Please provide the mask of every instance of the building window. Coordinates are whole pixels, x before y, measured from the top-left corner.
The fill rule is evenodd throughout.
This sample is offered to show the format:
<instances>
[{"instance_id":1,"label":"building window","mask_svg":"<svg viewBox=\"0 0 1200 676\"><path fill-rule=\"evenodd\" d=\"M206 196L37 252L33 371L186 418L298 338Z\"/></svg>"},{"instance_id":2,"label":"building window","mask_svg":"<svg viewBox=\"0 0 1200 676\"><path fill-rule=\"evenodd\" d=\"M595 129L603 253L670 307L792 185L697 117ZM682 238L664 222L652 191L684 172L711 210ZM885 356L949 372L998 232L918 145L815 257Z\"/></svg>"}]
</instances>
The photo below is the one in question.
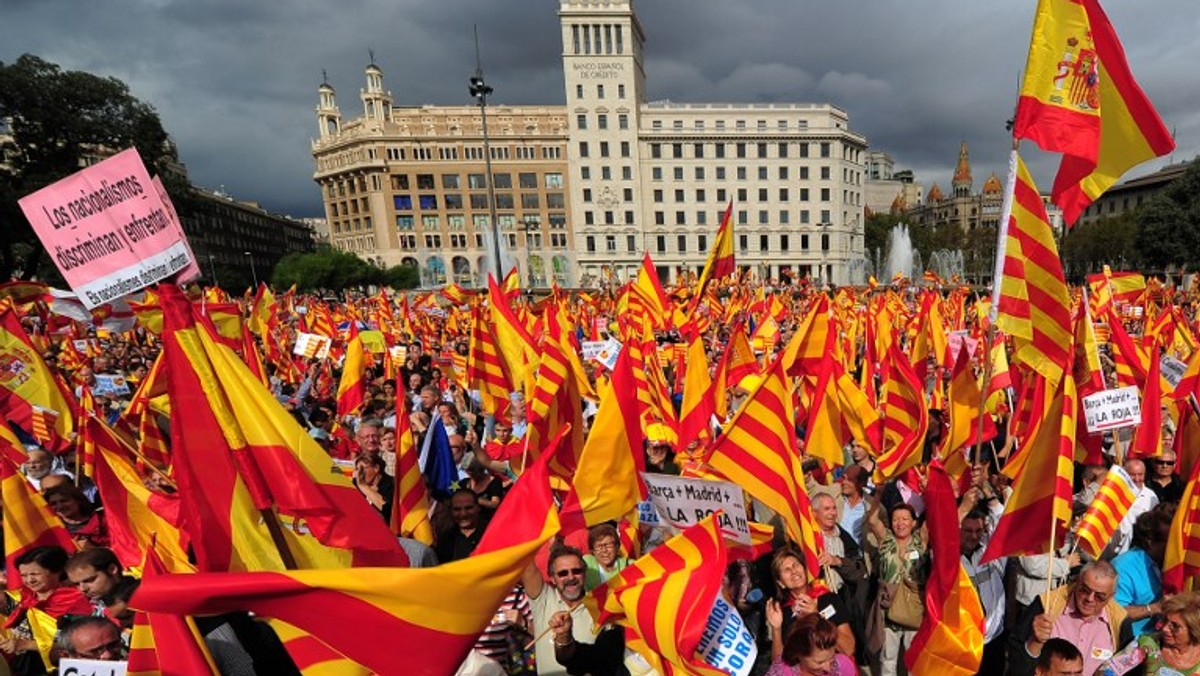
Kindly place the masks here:
<instances>
[{"instance_id":1,"label":"building window","mask_svg":"<svg viewBox=\"0 0 1200 676\"><path fill-rule=\"evenodd\" d=\"M580 169L581 177L582 180L590 180L591 176L590 167L586 166L582 166Z\"/></svg>"},{"instance_id":2,"label":"building window","mask_svg":"<svg viewBox=\"0 0 1200 676\"><path fill-rule=\"evenodd\" d=\"M804 166L799 168L799 180L809 180L809 167Z\"/></svg>"},{"instance_id":3,"label":"building window","mask_svg":"<svg viewBox=\"0 0 1200 676\"><path fill-rule=\"evenodd\" d=\"M702 234L697 236L697 250L703 252L707 250L707 235Z\"/></svg>"},{"instance_id":4,"label":"building window","mask_svg":"<svg viewBox=\"0 0 1200 676\"><path fill-rule=\"evenodd\" d=\"M760 240L759 247L761 251L765 251L769 250L769 235L760 235Z\"/></svg>"},{"instance_id":5,"label":"building window","mask_svg":"<svg viewBox=\"0 0 1200 676\"><path fill-rule=\"evenodd\" d=\"M827 234L821 234L821 251L830 251L830 236Z\"/></svg>"},{"instance_id":6,"label":"building window","mask_svg":"<svg viewBox=\"0 0 1200 676\"><path fill-rule=\"evenodd\" d=\"M398 230L412 231L414 227L414 220L413 216L396 216L396 226Z\"/></svg>"},{"instance_id":7,"label":"building window","mask_svg":"<svg viewBox=\"0 0 1200 676\"><path fill-rule=\"evenodd\" d=\"M661 211L654 211L654 217L655 225L665 225L665 213Z\"/></svg>"},{"instance_id":8,"label":"building window","mask_svg":"<svg viewBox=\"0 0 1200 676\"><path fill-rule=\"evenodd\" d=\"M596 246L595 237L591 235L585 236L585 248L588 253L596 253Z\"/></svg>"},{"instance_id":9,"label":"building window","mask_svg":"<svg viewBox=\"0 0 1200 676\"><path fill-rule=\"evenodd\" d=\"M486 174L468 174L468 188L474 190L481 190L487 188Z\"/></svg>"},{"instance_id":10,"label":"building window","mask_svg":"<svg viewBox=\"0 0 1200 676\"><path fill-rule=\"evenodd\" d=\"M609 157L609 143L606 141L601 141L599 145L600 147L600 155L603 159Z\"/></svg>"},{"instance_id":11,"label":"building window","mask_svg":"<svg viewBox=\"0 0 1200 676\"><path fill-rule=\"evenodd\" d=\"M410 195L394 195L393 198L394 204L394 208L399 211L412 211L412 199ZM336 203L335 205L334 204L336 210Z\"/></svg>"},{"instance_id":12,"label":"building window","mask_svg":"<svg viewBox=\"0 0 1200 676\"><path fill-rule=\"evenodd\" d=\"M747 177L746 167L742 166L736 167L736 176L737 180L741 181L745 181Z\"/></svg>"},{"instance_id":13,"label":"building window","mask_svg":"<svg viewBox=\"0 0 1200 676\"><path fill-rule=\"evenodd\" d=\"M830 180L831 176L830 167L826 166L822 166L820 173L820 180Z\"/></svg>"},{"instance_id":14,"label":"building window","mask_svg":"<svg viewBox=\"0 0 1200 676\"><path fill-rule=\"evenodd\" d=\"M760 210L758 213L758 223L761 225L765 225L769 223L769 212L765 210Z\"/></svg>"},{"instance_id":15,"label":"building window","mask_svg":"<svg viewBox=\"0 0 1200 676\"><path fill-rule=\"evenodd\" d=\"M694 143L694 155L696 159L700 159L704 158L704 143Z\"/></svg>"},{"instance_id":16,"label":"building window","mask_svg":"<svg viewBox=\"0 0 1200 676\"><path fill-rule=\"evenodd\" d=\"M537 190L537 174L532 172L522 172L518 174L518 184L522 190Z\"/></svg>"},{"instance_id":17,"label":"building window","mask_svg":"<svg viewBox=\"0 0 1200 676\"><path fill-rule=\"evenodd\" d=\"M665 235L656 235L656 250L659 254L665 252Z\"/></svg>"},{"instance_id":18,"label":"building window","mask_svg":"<svg viewBox=\"0 0 1200 676\"><path fill-rule=\"evenodd\" d=\"M442 180L442 186L444 190L458 190L460 187L460 177L456 174L443 174L441 178Z\"/></svg>"},{"instance_id":19,"label":"building window","mask_svg":"<svg viewBox=\"0 0 1200 676\"><path fill-rule=\"evenodd\" d=\"M663 202L663 190L659 189L655 189L652 193L652 198L654 203L659 203Z\"/></svg>"},{"instance_id":20,"label":"building window","mask_svg":"<svg viewBox=\"0 0 1200 676\"><path fill-rule=\"evenodd\" d=\"M758 180L768 180L768 168L765 166L759 166L758 169Z\"/></svg>"},{"instance_id":21,"label":"building window","mask_svg":"<svg viewBox=\"0 0 1200 676\"><path fill-rule=\"evenodd\" d=\"M831 192L829 188L821 188L821 201L826 202L830 201L831 196Z\"/></svg>"},{"instance_id":22,"label":"building window","mask_svg":"<svg viewBox=\"0 0 1200 676\"><path fill-rule=\"evenodd\" d=\"M786 252L789 248L789 235L783 233L780 237L780 250Z\"/></svg>"},{"instance_id":23,"label":"building window","mask_svg":"<svg viewBox=\"0 0 1200 676\"><path fill-rule=\"evenodd\" d=\"M806 251L809 249L809 236L805 234L801 234L801 250Z\"/></svg>"},{"instance_id":24,"label":"building window","mask_svg":"<svg viewBox=\"0 0 1200 676\"><path fill-rule=\"evenodd\" d=\"M686 235L677 235L677 248L678 252L683 253L687 252L687 239Z\"/></svg>"},{"instance_id":25,"label":"building window","mask_svg":"<svg viewBox=\"0 0 1200 676\"><path fill-rule=\"evenodd\" d=\"M659 159L662 157L661 148L661 144L655 143L650 144L651 158L654 159Z\"/></svg>"},{"instance_id":26,"label":"building window","mask_svg":"<svg viewBox=\"0 0 1200 676\"><path fill-rule=\"evenodd\" d=\"M561 209L565 208L565 197L563 193L546 193L546 207L549 209Z\"/></svg>"},{"instance_id":27,"label":"building window","mask_svg":"<svg viewBox=\"0 0 1200 676\"><path fill-rule=\"evenodd\" d=\"M675 225L686 225L686 216L685 212L681 211L677 211L675 214Z\"/></svg>"},{"instance_id":28,"label":"building window","mask_svg":"<svg viewBox=\"0 0 1200 676\"><path fill-rule=\"evenodd\" d=\"M622 179L627 181L632 180L632 170L630 166L622 166Z\"/></svg>"},{"instance_id":29,"label":"building window","mask_svg":"<svg viewBox=\"0 0 1200 676\"><path fill-rule=\"evenodd\" d=\"M760 188L758 191L758 202L767 202L769 198L767 193L769 192L767 188Z\"/></svg>"},{"instance_id":30,"label":"building window","mask_svg":"<svg viewBox=\"0 0 1200 676\"><path fill-rule=\"evenodd\" d=\"M715 157L719 159L725 158L726 156L725 143L718 142L714 144Z\"/></svg>"},{"instance_id":31,"label":"building window","mask_svg":"<svg viewBox=\"0 0 1200 676\"><path fill-rule=\"evenodd\" d=\"M636 252L637 248L636 235L626 235L627 251L629 252Z\"/></svg>"},{"instance_id":32,"label":"building window","mask_svg":"<svg viewBox=\"0 0 1200 676\"><path fill-rule=\"evenodd\" d=\"M784 142L780 142L777 147L778 151L778 156L781 158L786 158L788 155L788 144ZM784 121L780 121L782 127L786 127L786 123Z\"/></svg>"},{"instance_id":33,"label":"building window","mask_svg":"<svg viewBox=\"0 0 1200 676\"><path fill-rule=\"evenodd\" d=\"M603 130L608 130L607 118L607 114L599 114L597 118L597 123L598 129Z\"/></svg>"},{"instance_id":34,"label":"building window","mask_svg":"<svg viewBox=\"0 0 1200 676\"><path fill-rule=\"evenodd\" d=\"M611 252L617 252L616 237L613 235L606 235L605 238L606 251Z\"/></svg>"},{"instance_id":35,"label":"building window","mask_svg":"<svg viewBox=\"0 0 1200 676\"><path fill-rule=\"evenodd\" d=\"M626 158L630 157L631 153L631 144L627 141L620 141L620 151L621 157Z\"/></svg>"},{"instance_id":36,"label":"building window","mask_svg":"<svg viewBox=\"0 0 1200 676\"><path fill-rule=\"evenodd\" d=\"M702 203L706 201L706 191L703 189L698 189L695 191L696 197L696 203Z\"/></svg>"},{"instance_id":37,"label":"building window","mask_svg":"<svg viewBox=\"0 0 1200 676\"><path fill-rule=\"evenodd\" d=\"M447 194L443 196L446 210L463 210L463 197L459 194Z\"/></svg>"},{"instance_id":38,"label":"building window","mask_svg":"<svg viewBox=\"0 0 1200 676\"><path fill-rule=\"evenodd\" d=\"M435 230L440 229L440 218L436 215L424 215L422 218L422 227L426 230Z\"/></svg>"},{"instance_id":39,"label":"building window","mask_svg":"<svg viewBox=\"0 0 1200 676\"><path fill-rule=\"evenodd\" d=\"M680 181L684 180L684 171L683 167L674 167L673 170L673 176L676 181Z\"/></svg>"},{"instance_id":40,"label":"building window","mask_svg":"<svg viewBox=\"0 0 1200 676\"><path fill-rule=\"evenodd\" d=\"M618 84L618 98L623 99L625 98L625 84ZM618 43L618 53L622 53L621 47L622 33L621 31L618 31L617 39Z\"/></svg>"},{"instance_id":41,"label":"building window","mask_svg":"<svg viewBox=\"0 0 1200 676\"><path fill-rule=\"evenodd\" d=\"M805 158L809 157L809 144L805 142L801 142L799 145L799 155L801 158Z\"/></svg>"},{"instance_id":42,"label":"building window","mask_svg":"<svg viewBox=\"0 0 1200 676\"><path fill-rule=\"evenodd\" d=\"M606 181L611 180L611 168L606 165L601 167L601 179Z\"/></svg>"},{"instance_id":43,"label":"building window","mask_svg":"<svg viewBox=\"0 0 1200 676\"><path fill-rule=\"evenodd\" d=\"M577 99L582 99L584 96L584 87L581 83L576 86L576 93ZM577 31L579 27L575 26L577 27L573 27L574 30ZM576 53L579 50L576 48ZM576 46L578 46L576 42Z\"/></svg>"},{"instance_id":44,"label":"building window","mask_svg":"<svg viewBox=\"0 0 1200 676\"><path fill-rule=\"evenodd\" d=\"M522 209L526 209L535 210L540 208L539 199L539 195L536 193L523 193L521 196L521 203Z\"/></svg>"},{"instance_id":45,"label":"building window","mask_svg":"<svg viewBox=\"0 0 1200 676\"><path fill-rule=\"evenodd\" d=\"M438 234L425 234L425 247L431 249L441 249L441 236Z\"/></svg>"},{"instance_id":46,"label":"building window","mask_svg":"<svg viewBox=\"0 0 1200 676\"><path fill-rule=\"evenodd\" d=\"M592 192L590 188L583 188L582 193L583 201L590 203L592 200Z\"/></svg>"},{"instance_id":47,"label":"building window","mask_svg":"<svg viewBox=\"0 0 1200 676\"><path fill-rule=\"evenodd\" d=\"M739 243L739 247L740 251L744 253L748 251L748 235L738 235Z\"/></svg>"},{"instance_id":48,"label":"building window","mask_svg":"<svg viewBox=\"0 0 1200 676\"><path fill-rule=\"evenodd\" d=\"M589 148L587 142L579 142L579 149L580 157L586 158L589 157Z\"/></svg>"},{"instance_id":49,"label":"building window","mask_svg":"<svg viewBox=\"0 0 1200 676\"><path fill-rule=\"evenodd\" d=\"M653 181L662 181L662 167L653 167L651 172Z\"/></svg>"},{"instance_id":50,"label":"building window","mask_svg":"<svg viewBox=\"0 0 1200 676\"><path fill-rule=\"evenodd\" d=\"M778 176L780 180L788 180L788 169L785 165L778 168Z\"/></svg>"},{"instance_id":51,"label":"building window","mask_svg":"<svg viewBox=\"0 0 1200 676\"><path fill-rule=\"evenodd\" d=\"M603 84L597 84L597 99L605 99L605 90ZM604 128L602 125L600 128Z\"/></svg>"},{"instance_id":52,"label":"building window","mask_svg":"<svg viewBox=\"0 0 1200 676\"><path fill-rule=\"evenodd\" d=\"M618 115L618 128L622 130L628 130L628 115L623 113Z\"/></svg>"},{"instance_id":53,"label":"building window","mask_svg":"<svg viewBox=\"0 0 1200 676\"><path fill-rule=\"evenodd\" d=\"M634 212L631 210L626 210L624 213L624 223L627 225L634 225Z\"/></svg>"},{"instance_id":54,"label":"building window","mask_svg":"<svg viewBox=\"0 0 1200 676\"><path fill-rule=\"evenodd\" d=\"M746 143L740 142L735 145L736 152L735 154L737 158L746 158Z\"/></svg>"},{"instance_id":55,"label":"building window","mask_svg":"<svg viewBox=\"0 0 1200 676\"><path fill-rule=\"evenodd\" d=\"M828 142L822 142L820 145L820 157L827 158L831 156L831 144Z\"/></svg>"},{"instance_id":56,"label":"building window","mask_svg":"<svg viewBox=\"0 0 1200 676\"><path fill-rule=\"evenodd\" d=\"M633 189L628 187L623 189L622 193L624 201L631 202L633 199Z\"/></svg>"},{"instance_id":57,"label":"building window","mask_svg":"<svg viewBox=\"0 0 1200 676\"><path fill-rule=\"evenodd\" d=\"M704 180L705 176L705 172L704 167L695 167L695 176L696 180Z\"/></svg>"},{"instance_id":58,"label":"building window","mask_svg":"<svg viewBox=\"0 0 1200 676\"><path fill-rule=\"evenodd\" d=\"M677 203L681 203L685 201L684 190L682 189L676 189L674 192L674 201Z\"/></svg>"}]
</instances>

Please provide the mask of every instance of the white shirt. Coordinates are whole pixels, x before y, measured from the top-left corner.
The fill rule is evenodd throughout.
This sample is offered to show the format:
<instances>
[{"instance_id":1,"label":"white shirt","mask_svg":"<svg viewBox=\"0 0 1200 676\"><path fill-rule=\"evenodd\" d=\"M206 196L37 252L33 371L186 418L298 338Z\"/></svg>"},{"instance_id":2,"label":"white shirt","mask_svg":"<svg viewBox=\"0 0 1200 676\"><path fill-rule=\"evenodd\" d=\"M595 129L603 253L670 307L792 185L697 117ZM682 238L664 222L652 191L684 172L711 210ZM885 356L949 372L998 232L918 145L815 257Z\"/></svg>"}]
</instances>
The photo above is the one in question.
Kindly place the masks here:
<instances>
[{"instance_id":1,"label":"white shirt","mask_svg":"<svg viewBox=\"0 0 1200 676\"><path fill-rule=\"evenodd\" d=\"M959 556L979 595L980 603L985 613L985 643L992 641L1004 631L1004 618L1006 601L1005 586L1005 570L1007 558L1001 557L984 564L979 563L985 553L990 536L995 524L1003 513L1003 506L997 501L991 501L987 538L982 539L979 547L969 555Z\"/></svg>"},{"instance_id":2,"label":"white shirt","mask_svg":"<svg viewBox=\"0 0 1200 676\"><path fill-rule=\"evenodd\" d=\"M1152 510L1157 506L1159 501L1157 496L1149 487L1144 485L1139 491L1127 513L1120 523L1114 538L1113 551L1115 556L1130 550L1133 526L1138 517Z\"/></svg>"}]
</instances>

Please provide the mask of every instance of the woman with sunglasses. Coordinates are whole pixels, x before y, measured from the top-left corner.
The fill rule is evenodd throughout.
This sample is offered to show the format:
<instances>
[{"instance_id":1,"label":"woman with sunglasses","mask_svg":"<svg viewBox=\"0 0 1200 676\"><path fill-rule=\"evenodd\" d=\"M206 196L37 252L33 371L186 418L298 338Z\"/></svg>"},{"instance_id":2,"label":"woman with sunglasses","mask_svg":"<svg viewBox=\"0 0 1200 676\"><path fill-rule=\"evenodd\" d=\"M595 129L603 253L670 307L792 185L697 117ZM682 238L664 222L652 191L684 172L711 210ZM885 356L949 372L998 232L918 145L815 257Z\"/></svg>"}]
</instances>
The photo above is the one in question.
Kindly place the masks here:
<instances>
[{"instance_id":1,"label":"woman with sunglasses","mask_svg":"<svg viewBox=\"0 0 1200 676\"><path fill-rule=\"evenodd\" d=\"M1098 673L1106 673L1103 668L1109 668L1114 673L1128 673L1137 665L1143 665L1145 676L1190 676L1200 674L1200 594L1192 591L1170 597L1162 603L1162 617L1157 624L1157 631L1140 637L1111 659Z\"/></svg>"}]
</instances>

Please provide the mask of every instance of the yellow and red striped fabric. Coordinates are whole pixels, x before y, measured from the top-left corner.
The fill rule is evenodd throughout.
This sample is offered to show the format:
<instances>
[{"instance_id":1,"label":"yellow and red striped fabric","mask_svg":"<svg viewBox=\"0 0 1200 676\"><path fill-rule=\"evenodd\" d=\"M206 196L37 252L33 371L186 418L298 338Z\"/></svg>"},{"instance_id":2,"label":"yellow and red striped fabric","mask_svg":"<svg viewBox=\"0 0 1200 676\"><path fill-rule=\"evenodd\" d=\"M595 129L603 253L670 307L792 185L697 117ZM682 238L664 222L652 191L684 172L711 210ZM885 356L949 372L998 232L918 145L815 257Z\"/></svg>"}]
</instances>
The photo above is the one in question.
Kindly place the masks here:
<instances>
[{"instance_id":1,"label":"yellow and red striped fabric","mask_svg":"<svg viewBox=\"0 0 1200 676\"><path fill-rule=\"evenodd\" d=\"M351 320L344 360L336 397L338 418L342 419L357 414L365 403L366 384L364 371L365 365L363 341L359 333L357 321Z\"/></svg>"},{"instance_id":2,"label":"yellow and red striped fabric","mask_svg":"<svg viewBox=\"0 0 1200 676\"><path fill-rule=\"evenodd\" d=\"M567 354L563 347L565 330L558 302L548 305L544 318L545 331L534 391L528 407L528 445L532 458L536 459L551 439L555 431L570 425L570 436L566 441L570 450L551 459L551 472L564 481L570 481L578 464L578 456L584 446L582 406L578 385Z\"/></svg>"},{"instance_id":3,"label":"yellow and red striped fabric","mask_svg":"<svg viewBox=\"0 0 1200 676\"><path fill-rule=\"evenodd\" d=\"M1054 238L1041 196L1024 164L1014 151L1010 160L1010 173L1015 172L1015 186L1012 201L1012 212L1007 226L1002 267L998 274L997 327L1013 337L1016 347L1013 358L1054 383L1060 380L1069 357L1067 349L1071 342L1071 302Z\"/></svg>"},{"instance_id":4,"label":"yellow and red striped fabric","mask_svg":"<svg viewBox=\"0 0 1200 676\"><path fill-rule=\"evenodd\" d=\"M409 414L407 407L409 400L402 382L397 381L396 406L395 493L390 521L392 532L397 535L416 539L430 546L434 540L432 527L429 517L429 499L424 477L419 466L419 453L416 447Z\"/></svg>"},{"instance_id":5,"label":"yellow and red striped fabric","mask_svg":"<svg viewBox=\"0 0 1200 676\"><path fill-rule=\"evenodd\" d=\"M1164 401L1161 377L1160 354L1159 348L1156 344L1151 351L1149 368L1142 392L1141 402L1146 402L1141 411L1142 421L1135 429L1128 450L1127 458L1150 458L1162 455L1163 449L1162 429L1163 425L1163 415L1161 402Z\"/></svg>"},{"instance_id":6,"label":"yellow and red striped fabric","mask_svg":"<svg viewBox=\"0 0 1200 676\"><path fill-rule=\"evenodd\" d=\"M471 330L466 375L470 388L480 391L484 412L496 413L508 399L509 394L514 390L514 384L506 363L500 353L496 337L482 309L476 307L472 314Z\"/></svg>"},{"instance_id":7,"label":"yellow and red striped fabric","mask_svg":"<svg viewBox=\"0 0 1200 676\"><path fill-rule=\"evenodd\" d=\"M135 613L127 666L128 674L139 676L171 676L175 674L220 674L193 619L188 616L169 613L151 613L139 611ZM156 554L153 545L147 552L145 561L143 583L167 574L168 570Z\"/></svg>"},{"instance_id":8,"label":"yellow and red striped fabric","mask_svg":"<svg viewBox=\"0 0 1200 676\"><path fill-rule=\"evenodd\" d=\"M288 623L278 620L269 620L268 623L275 632L283 646L303 676L370 676L374 673L334 650L324 643L310 634Z\"/></svg>"},{"instance_id":9,"label":"yellow and red striped fabric","mask_svg":"<svg viewBox=\"0 0 1200 676\"><path fill-rule=\"evenodd\" d=\"M605 584L593 590L589 608L594 600L598 625L614 622L626 627L626 645L644 657L657 673L667 676L682 674L701 676L718 676L726 673L696 659L696 653L708 619L720 590L728 555L717 520L717 513L688 528L634 562Z\"/></svg>"},{"instance_id":10,"label":"yellow and red striped fabric","mask_svg":"<svg viewBox=\"0 0 1200 676\"><path fill-rule=\"evenodd\" d=\"M1079 521L1076 533L1080 548L1093 558L1099 558L1132 505L1136 495L1137 489L1128 473L1120 465L1113 465L1100 486L1096 496Z\"/></svg>"},{"instance_id":11,"label":"yellow and red striped fabric","mask_svg":"<svg viewBox=\"0 0 1200 676\"><path fill-rule=\"evenodd\" d=\"M1189 474L1182 497L1173 518L1163 562L1162 585L1164 593L1178 593L1200 589L1200 462L1195 462Z\"/></svg>"},{"instance_id":12,"label":"yellow and red striped fabric","mask_svg":"<svg viewBox=\"0 0 1200 676\"><path fill-rule=\"evenodd\" d=\"M956 495L946 472L936 461L929 468L928 481L924 494L932 564L925 595L925 613L920 627L905 653L905 664L910 674L936 674L948 676L970 676L976 673L982 660L984 644L984 614L978 594L961 561L959 526Z\"/></svg>"},{"instance_id":13,"label":"yellow and red striped fabric","mask_svg":"<svg viewBox=\"0 0 1200 676\"><path fill-rule=\"evenodd\" d=\"M96 470L93 476L104 504L108 527L112 542L110 547L125 567L133 567L141 565L155 541L165 567L172 572L194 572L195 567L189 563L187 554L188 540L180 528L180 496L152 491L145 486L122 446L120 438L100 420L91 417L85 424L84 433L92 439Z\"/></svg>"},{"instance_id":14,"label":"yellow and red striped fabric","mask_svg":"<svg viewBox=\"0 0 1200 676\"><path fill-rule=\"evenodd\" d=\"M751 393L710 450L705 461L731 481L739 485L779 515L784 521L788 537L801 546L810 578L820 578L820 566L817 560L824 546L820 530L815 524L800 462L791 401L791 389L784 371L784 364L781 359L771 367L760 385Z\"/></svg>"},{"instance_id":15,"label":"yellow and red striped fabric","mask_svg":"<svg viewBox=\"0 0 1200 676\"><path fill-rule=\"evenodd\" d=\"M544 468L530 471L518 481L503 503L494 520L508 527L489 530L472 557L430 568L360 568L352 570L304 570L285 572L172 575L155 577L143 582L130 605L147 611L183 614L212 614L245 609L265 618L280 619L310 634L335 651L377 673L437 676L454 673L504 598L514 586L538 549L560 529Z\"/></svg>"},{"instance_id":16,"label":"yellow and red striped fabric","mask_svg":"<svg viewBox=\"0 0 1200 676\"><path fill-rule=\"evenodd\" d=\"M906 356L902 354L897 343L893 343L890 348L883 394L883 451L876 460L875 481L880 484L899 476L908 469L920 463L929 423L929 415L924 393L924 385L918 378Z\"/></svg>"},{"instance_id":17,"label":"yellow and red striped fabric","mask_svg":"<svg viewBox=\"0 0 1200 676\"><path fill-rule=\"evenodd\" d=\"M728 204L723 217L701 273L696 283L694 294L687 313L689 318L693 315L700 301L704 296L705 289L711 280L724 278L736 271L733 242L733 230L732 215L733 201Z\"/></svg>"},{"instance_id":18,"label":"yellow and red striped fabric","mask_svg":"<svg viewBox=\"0 0 1200 676\"><path fill-rule=\"evenodd\" d=\"M0 495L3 499L3 524L5 557L8 589L19 589L23 584L15 563L16 559L26 552L41 546L60 546L70 553L76 552L77 548L70 534L62 522L49 508L45 501L8 458L0 458Z\"/></svg>"},{"instance_id":19,"label":"yellow and red striped fabric","mask_svg":"<svg viewBox=\"0 0 1200 676\"><path fill-rule=\"evenodd\" d=\"M1035 404L1028 434L1022 438L1016 454L1003 469L1013 479L1012 492L985 552L984 562L1003 556L1046 554L1058 546L1066 532L1066 527L1071 517L1073 465L1078 404L1074 378L1068 362L1065 375L1056 386L1040 375L1034 375L1035 382L1028 393ZM1055 543L1050 538L1052 519L1057 521ZM1074 347L1068 342L1068 355Z\"/></svg>"},{"instance_id":20,"label":"yellow and red striped fabric","mask_svg":"<svg viewBox=\"0 0 1200 676\"><path fill-rule=\"evenodd\" d=\"M711 437L710 422L715 412L715 406L712 394L713 381L709 374L709 366L702 338L698 332L692 331L687 343L685 364L682 371L683 377L682 401L680 410L679 437L678 451L684 452L692 441L698 441L702 445L707 444Z\"/></svg>"}]
</instances>

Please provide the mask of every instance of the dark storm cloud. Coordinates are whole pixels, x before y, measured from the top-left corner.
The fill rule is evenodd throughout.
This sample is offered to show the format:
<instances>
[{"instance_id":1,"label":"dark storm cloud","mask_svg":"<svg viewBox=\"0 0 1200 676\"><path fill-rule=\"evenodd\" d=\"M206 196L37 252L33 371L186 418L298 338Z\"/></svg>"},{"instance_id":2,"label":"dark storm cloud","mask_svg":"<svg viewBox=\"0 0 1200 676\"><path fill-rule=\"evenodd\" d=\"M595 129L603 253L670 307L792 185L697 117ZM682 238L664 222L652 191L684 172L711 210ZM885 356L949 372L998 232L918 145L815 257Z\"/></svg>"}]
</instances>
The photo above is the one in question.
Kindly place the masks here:
<instances>
[{"instance_id":1,"label":"dark storm cloud","mask_svg":"<svg viewBox=\"0 0 1200 676\"><path fill-rule=\"evenodd\" d=\"M562 104L561 46L556 0L379 0L252 2L241 0L112 0L102 3L51 0L7 2L0 28L0 60L9 61L28 51L65 67L118 77L159 110L195 182L296 215L320 214L320 199L311 177L310 139L317 133L313 109L324 68L346 118L362 114L358 95L371 49L398 104L467 104L466 79L476 67L471 25L478 24L485 69L497 103ZM641 0L635 4L646 35L647 97L653 100L736 102L831 102L850 113L852 128L866 135L872 147L890 152L900 168L913 168L922 184L947 186L961 140L969 142L977 187L991 171L1002 172L1009 143L1003 125L1010 116L1027 47L1035 2L848 0L837 2L682 0ZM1136 76L1180 139L1176 159L1191 159L1200 148L1200 89L1194 85L1195 64L1200 58L1200 16L1191 0L1107 0L1106 7L1124 43ZM1032 149L1025 153L1042 187L1048 187L1057 160ZM1165 163L1161 160L1136 170L1143 174Z\"/></svg>"}]
</instances>

